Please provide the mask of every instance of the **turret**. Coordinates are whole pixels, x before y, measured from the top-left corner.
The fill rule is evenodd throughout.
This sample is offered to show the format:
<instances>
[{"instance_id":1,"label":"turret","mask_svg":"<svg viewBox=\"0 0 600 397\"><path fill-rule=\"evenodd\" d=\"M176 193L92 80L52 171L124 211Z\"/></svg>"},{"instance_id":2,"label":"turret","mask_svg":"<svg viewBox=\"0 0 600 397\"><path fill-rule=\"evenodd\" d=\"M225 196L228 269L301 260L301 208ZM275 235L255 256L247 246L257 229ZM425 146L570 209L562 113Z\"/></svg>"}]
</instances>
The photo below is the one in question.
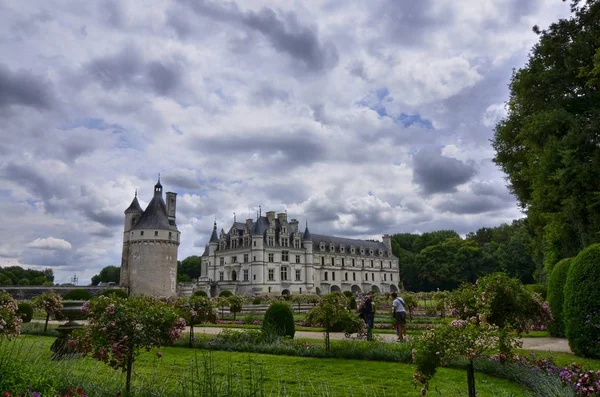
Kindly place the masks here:
<instances>
[{"instance_id":1,"label":"turret","mask_svg":"<svg viewBox=\"0 0 600 397\"><path fill-rule=\"evenodd\" d=\"M121 265L120 284L122 287L129 288L129 254L130 246L129 242L131 229L135 226L141 217L143 211L137 199L137 189L134 196L134 198L129 207L124 212L125 216L124 223L123 244L122 251Z\"/></svg>"},{"instance_id":2,"label":"turret","mask_svg":"<svg viewBox=\"0 0 600 397\"><path fill-rule=\"evenodd\" d=\"M219 239L217 233L217 225L215 220L213 227L213 230L210 238L209 245L209 256L212 257L215 253L217 249L219 243Z\"/></svg>"}]
</instances>

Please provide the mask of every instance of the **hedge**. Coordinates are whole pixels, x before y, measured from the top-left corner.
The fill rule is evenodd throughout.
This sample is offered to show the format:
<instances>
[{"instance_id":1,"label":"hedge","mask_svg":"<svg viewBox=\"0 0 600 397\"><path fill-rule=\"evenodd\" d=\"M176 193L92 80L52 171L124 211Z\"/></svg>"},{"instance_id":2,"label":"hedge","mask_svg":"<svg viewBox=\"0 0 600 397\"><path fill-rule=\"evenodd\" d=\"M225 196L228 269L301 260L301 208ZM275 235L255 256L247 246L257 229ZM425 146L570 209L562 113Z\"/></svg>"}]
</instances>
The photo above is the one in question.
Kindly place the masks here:
<instances>
[{"instance_id":1,"label":"hedge","mask_svg":"<svg viewBox=\"0 0 600 397\"><path fill-rule=\"evenodd\" d=\"M548 283L548 301L553 318L553 319L548 328L551 336L558 337L565 337L565 328L563 318L564 288L570 266L573 261L573 258L567 258L558 262L554 267Z\"/></svg>"},{"instance_id":2,"label":"hedge","mask_svg":"<svg viewBox=\"0 0 600 397\"><path fill-rule=\"evenodd\" d=\"M600 243L588 247L579 253L570 266L564 290L564 296L563 317L565 325L565 333L572 351L577 355L592 358L600 358Z\"/></svg>"},{"instance_id":3,"label":"hedge","mask_svg":"<svg viewBox=\"0 0 600 397\"><path fill-rule=\"evenodd\" d=\"M290 307L287 303L279 302L274 302L268 308L264 316L262 327L263 332L279 336L288 336L293 338L295 334L295 324L292 311Z\"/></svg>"}]
</instances>

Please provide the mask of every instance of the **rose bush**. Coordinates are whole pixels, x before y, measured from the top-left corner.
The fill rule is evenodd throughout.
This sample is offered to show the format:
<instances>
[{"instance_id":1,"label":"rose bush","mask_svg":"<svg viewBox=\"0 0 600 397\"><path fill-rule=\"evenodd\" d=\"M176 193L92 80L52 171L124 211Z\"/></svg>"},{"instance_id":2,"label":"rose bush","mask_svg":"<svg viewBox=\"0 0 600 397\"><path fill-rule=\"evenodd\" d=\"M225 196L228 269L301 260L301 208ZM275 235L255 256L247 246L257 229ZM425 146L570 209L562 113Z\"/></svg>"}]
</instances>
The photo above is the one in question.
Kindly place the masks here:
<instances>
[{"instance_id":1,"label":"rose bush","mask_svg":"<svg viewBox=\"0 0 600 397\"><path fill-rule=\"evenodd\" d=\"M11 295L1 290L0 295L0 336L6 336L10 338L20 335L20 326L22 322L21 318L18 315L18 305Z\"/></svg>"},{"instance_id":2,"label":"rose bush","mask_svg":"<svg viewBox=\"0 0 600 397\"><path fill-rule=\"evenodd\" d=\"M89 354L94 358L104 362L114 368L126 372L126 392L129 396L132 369L134 361L141 349L149 350L154 347L169 345L179 338L186 325L185 321L176 308L162 300L149 297L131 297L127 299L121 299L113 297L101 297L84 303L84 311L89 315L89 323L82 328L74 332L69 345L84 354Z\"/></svg>"},{"instance_id":3,"label":"rose bush","mask_svg":"<svg viewBox=\"0 0 600 397\"><path fill-rule=\"evenodd\" d=\"M46 313L46 317L45 321L44 332L46 332L49 319L52 314L57 314L61 312L63 308L62 300L61 296L52 291L48 291L32 299L32 303L37 307L44 310Z\"/></svg>"}]
</instances>

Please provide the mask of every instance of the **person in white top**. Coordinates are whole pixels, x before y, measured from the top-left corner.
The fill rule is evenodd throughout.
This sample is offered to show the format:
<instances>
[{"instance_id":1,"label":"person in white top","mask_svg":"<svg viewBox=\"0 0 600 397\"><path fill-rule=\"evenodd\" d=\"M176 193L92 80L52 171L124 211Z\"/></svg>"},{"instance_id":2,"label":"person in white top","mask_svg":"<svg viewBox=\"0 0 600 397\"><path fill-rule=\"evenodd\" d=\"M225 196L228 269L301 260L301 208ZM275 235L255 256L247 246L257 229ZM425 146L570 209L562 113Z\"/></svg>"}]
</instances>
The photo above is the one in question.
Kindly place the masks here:
<instances>
[{"instance_id":1,"label":"person in white top","mask_svg":"<svg viewBox=\"0 0 600 397\"><path fill-rule=\"evenodd\" d=\"M392 296L393 300L394 299L392 304L393 312L393 316L395 320L395 327L398 338L398 341L403 341L406 337L406 315L405 304L404 300L400 297L398 297L397 293L393 291Z\"/></svg>"}]
</instances>

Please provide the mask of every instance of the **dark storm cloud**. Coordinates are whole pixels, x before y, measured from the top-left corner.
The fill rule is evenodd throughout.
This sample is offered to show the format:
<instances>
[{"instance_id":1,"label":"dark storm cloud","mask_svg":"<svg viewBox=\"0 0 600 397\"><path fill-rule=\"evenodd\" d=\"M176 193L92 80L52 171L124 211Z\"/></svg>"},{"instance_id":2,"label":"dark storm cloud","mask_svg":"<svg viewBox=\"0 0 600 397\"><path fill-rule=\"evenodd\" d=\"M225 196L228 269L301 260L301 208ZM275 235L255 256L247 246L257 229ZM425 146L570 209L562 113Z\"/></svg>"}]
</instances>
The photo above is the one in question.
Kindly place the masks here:
<instances>
[{"instance_id":1,"label":"dark storm cloud","mask_svg":"<svg viewBox=\"0 0 600 397\"><path fill-rule=\"evenodd\" d=\"M427 195L445 192L453 192L457 186L467 182L477 173L477 169L475 165L471 163L465 163L457 159L443 156L440 149L422 149L413 156L413 182L421 187L423 193Z\"/></svg>"},{"instance_id":2,"label":"dark storm cloud","mask_svg":"<svg viewBox=\"0 0 600 397\"><path fill-rule=\"evenodd\" d=\"M107 0L109 1L104 1L98 4L98 9L101 17L109 26L118 28L122 26L124 21L124 17L121 9L118 2L113 0Z\"/></svg>"},{"instance_id":3,"label":"dark storm cloud","mask_svg":"<svg viewBox=\"0 0 600 397\"><path fill-rule=\"evenodd\" d=\"M107 90L118 89L124 86L132 86L142 88L149 87L158 95L167 95L171 94L180 86L182 73L179 67L173 63L156 61L146 62L138 48L134 46L128 45L117 53L92 60L86 67L87 71Z\"/></svg>"},{"instance_id":4,"label":"dark storm cloud","mask_svg":"<svg viewBox=\"0 0 600 397\"><path fill-rule=\"evenodd\" d=\"M155 92L161 95L167 95L171 93L180 85L181 80L180 78L181 74L174 65L169 65L158 62L151 62L148 66L148 74L149 80Z\"/></svg>"},{"instance_id":5,"label":"dark storm cloud","mask_svg":"<svg viewBox=\"0 0 600 397\"><path fill-rule=\"evenodd\" d=\"M48 109L53 106L54 100L50 84L40 77L35 75L28 71L24 70L13 72L4 64L0 64L0 108L14 105L18 105L30 107L38 109Z\"/></svg>"},{"instance_id":6,"label":"dark storm cloud","mask_svg":"<svg viewBox=\"0 0 600 397\"><path fill-rule=\"evenodd\" d=\"M103 57L92 60L87 66L88 72L93 76L107 89L117 89L124 85L130 84L142 78L143 66L142 55L135 46L127 46L116 54Z\"/></svg>"},{"instance_id":7,"label":"dark storm cloud","mask_svg":"<svg viewBox=\"0 0 600 397\"><path fill-rule=\"evenodd\" d=\"M304 64L307 69L313 71L320 71L334 67L338 61L338 53L336 47L331 43L324 43L320 41L316 33L308 27L304 26L298 21L295 13L291 12L281 15L277 13L272 9L266 7L257 12L252 11L242 12L235 3L215 3L205 0L196 1L180 0L195 11L198 15L227 23L235 23L261 33L271 44L278 51L286 53ZM171 18L170 22L178 32L187 30L185 21L180 18Z\"/></svg>"},{"instance_id":8,"label":"dark storm cloud","mask_svg":"<svg viewBox=\"0 0 600 397\"><path fill-rule=\"evenodd\" d=\"M40 199L46 201L53 197L57 196L61 188L58 186L52 183L36 169L29 165L22 165L10 162L0 170L0 174L4 178L24 187L33 195Z\"/></svg>"},{"instance_id":9,"label":"dark storm cloud","mask_svg":"<svg viewBox=\"0 0 600 397\"><path fill-rule=\"evenodd\" d=\"M479 196L466 193L468 194L457 194L450 197L435 207L442 212L449 212L457 214L479 214L513 207L514 203L508 203L494 197L488 196Z\"/></svg>"},{"instance_id":10,"label":"dark storm cloud","mask_svg":"<svg viewBox=\"0 0 600 397\"><path fill-rule=\"evenodd\" d=\"M489 196L497 198L501 200L513 202L516 200L510 193L507 187L500 181L493 181L491 182L473 182L470 187L472 192L476 195L481 196Z\"/></svg>"},{"instance_id":11,"label":"dark storm cloud","mask_svg":"<svg viewBox=\"0 0 600 397\"><path fill-rule=\"evenodd\" d=\"M240 156L238 161L243 161L257 155L268 163L274 161L277 168L272 171L279 171L314 163L325 159L326 151L311 133L297 132L293 135L272 135L254 136L250 133L246 135L233 137L225 135L207 138L192 138L189 143L194 149L213 154L217 153L223 157Z\"/></svg>"}]
</instances>

